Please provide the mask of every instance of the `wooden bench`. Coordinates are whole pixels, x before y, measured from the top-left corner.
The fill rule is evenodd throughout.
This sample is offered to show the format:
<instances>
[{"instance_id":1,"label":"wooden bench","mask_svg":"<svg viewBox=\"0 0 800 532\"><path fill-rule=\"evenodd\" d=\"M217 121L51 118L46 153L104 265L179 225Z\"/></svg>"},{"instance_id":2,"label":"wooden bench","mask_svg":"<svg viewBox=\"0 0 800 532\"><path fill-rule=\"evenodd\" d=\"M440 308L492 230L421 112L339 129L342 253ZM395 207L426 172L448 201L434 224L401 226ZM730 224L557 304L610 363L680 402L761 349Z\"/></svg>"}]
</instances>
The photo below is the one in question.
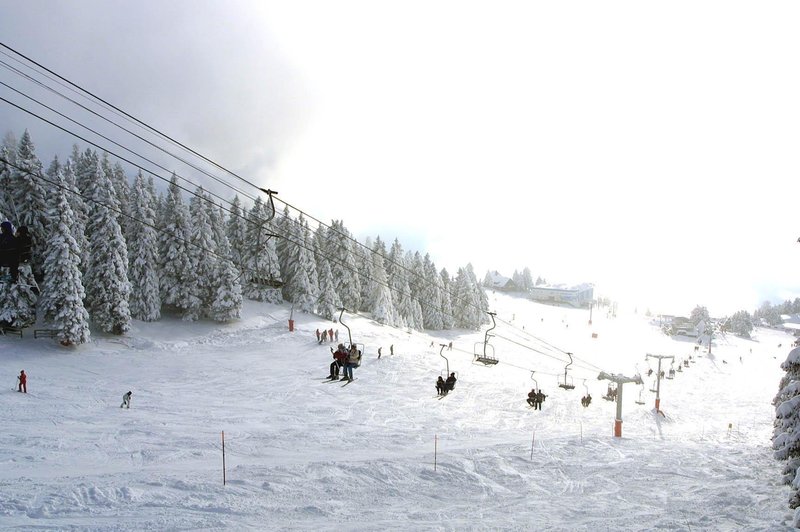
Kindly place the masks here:
<instances>
[{"instance_id":1,"label":"wooden bench","mask_svg":"<svg viewBox=\"0 0 800 532\"><path fill-rule=\"evenodd\" d=\"M51 329L34 329L34 338L54 338L58 335L59 331Z\"/></svg>"},{"instance_id":2,"label":"wooden bench","mask_svg":"<svg viewBox=\"0 0 800 532\"><path fill-rule=\"evenodd\" d=\"M14 327L8 326L4 326L0 328L1 331L2 329L2 335L16 335L20 337L21 338L23 337L23 333L21 328Z\"/></svg>"}]
</instances>

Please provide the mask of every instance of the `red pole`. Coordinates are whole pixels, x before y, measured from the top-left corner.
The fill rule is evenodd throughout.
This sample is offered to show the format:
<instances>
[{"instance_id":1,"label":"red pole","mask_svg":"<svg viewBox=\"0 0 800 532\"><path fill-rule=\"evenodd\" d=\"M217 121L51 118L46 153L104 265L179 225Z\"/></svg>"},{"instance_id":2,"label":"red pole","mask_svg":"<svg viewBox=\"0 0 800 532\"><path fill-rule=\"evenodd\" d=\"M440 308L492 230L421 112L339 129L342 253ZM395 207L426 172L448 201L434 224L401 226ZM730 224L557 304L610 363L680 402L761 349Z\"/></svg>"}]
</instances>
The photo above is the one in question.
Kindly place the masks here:
<instances>
[{"instance_id":1,"label":"red pole","mask_svg":"<svg viewBox=\"0 0 800 532\"><path fill-rule=\"evenodd\" d=\"M226 485L226 476L225 455L225 448L224 431L222 431L222 450L223 472L223 485Z\"/></svg>"},{"instance_id":2,"label":"red pole","mask_svg":"<svg viewBox=\"0 0 800 532\"><path fill-rule=\"evenodd\" d=\"M614 433L615 437L621 437L622 435L622 421L621 419L617 419L615 420L615 424Z\"/></svg>"}]
</instances>

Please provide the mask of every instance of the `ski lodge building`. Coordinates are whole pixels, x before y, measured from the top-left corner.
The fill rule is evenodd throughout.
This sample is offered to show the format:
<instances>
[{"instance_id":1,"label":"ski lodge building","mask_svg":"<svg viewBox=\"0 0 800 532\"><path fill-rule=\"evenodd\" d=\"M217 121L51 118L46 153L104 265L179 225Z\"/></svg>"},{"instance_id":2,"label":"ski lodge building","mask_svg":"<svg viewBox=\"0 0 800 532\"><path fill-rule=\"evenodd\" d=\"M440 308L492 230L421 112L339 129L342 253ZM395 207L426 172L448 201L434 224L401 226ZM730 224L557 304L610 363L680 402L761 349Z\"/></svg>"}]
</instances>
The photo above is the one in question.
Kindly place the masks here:
<instances>
[{"instance_id":1,"label":"ski lodge building","mask_svg":"<svg viewBox=\"0 0 800 532\"><path fill-rule=\"evenodd\" d=\"M593 300L593 284L584 283L579 285L568 287L564 285L540 285L535 287L530 290L530 298L536 301L553 304L566 304L578 308L590 306Z\"/></svg>"}]
</instances>

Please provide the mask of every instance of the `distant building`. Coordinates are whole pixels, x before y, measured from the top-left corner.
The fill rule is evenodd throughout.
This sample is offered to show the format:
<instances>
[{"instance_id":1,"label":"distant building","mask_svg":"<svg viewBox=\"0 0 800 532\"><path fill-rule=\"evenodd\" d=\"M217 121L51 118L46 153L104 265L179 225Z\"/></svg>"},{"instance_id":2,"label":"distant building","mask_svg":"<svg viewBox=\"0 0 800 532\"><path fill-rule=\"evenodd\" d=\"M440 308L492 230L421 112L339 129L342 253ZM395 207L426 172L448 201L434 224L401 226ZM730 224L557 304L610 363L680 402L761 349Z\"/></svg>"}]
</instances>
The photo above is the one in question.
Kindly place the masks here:
<instances>
[{"instance_id":1,"label":"distant building","mask_svg":"<svg viewBox=\"0 0 800 532\"><path fill-rule=\"evenodd\" d=\"M536 286L530 290L530 296L533 300L546 303L557 304L566 304L577 308L590 306L593 300L593 285L586 283L575 286L557 285L540 285Z\"/></svg>"},{"instance_id":2,"label":"distant building","mask_svg":"<svg viewBox=\"0 0 800 532\"><path fill-rule=\"evenodd\" d=\"M693 324L688 318L677 316L673 317L669 325L671 335L679 335L693 337L698 337L700 333L698 327Z\"/></svg>"},{"instance_id":3,"label":"distant building","mask_svg":"<svg viewBox=\"0 0 800 532\"><path fill-rule=\"evenodd\" d=\"M484 287L488 289L492 289L500 291L511 292L519 291L520 289L513 280L500 274L496 271L487 272L487 273L484 279Z\"/></svg>"}]
</instances>

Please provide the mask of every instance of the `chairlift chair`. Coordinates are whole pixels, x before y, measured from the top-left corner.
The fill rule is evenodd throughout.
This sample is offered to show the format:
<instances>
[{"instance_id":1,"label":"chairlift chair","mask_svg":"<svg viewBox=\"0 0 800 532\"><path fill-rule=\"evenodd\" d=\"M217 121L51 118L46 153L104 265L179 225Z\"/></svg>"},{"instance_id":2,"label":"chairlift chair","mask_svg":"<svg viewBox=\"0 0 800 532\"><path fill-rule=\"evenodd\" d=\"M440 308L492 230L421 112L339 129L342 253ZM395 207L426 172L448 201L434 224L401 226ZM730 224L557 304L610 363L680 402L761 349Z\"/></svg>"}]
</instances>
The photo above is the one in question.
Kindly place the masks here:
<instances>
[{"instance_id":1,"label":"chairlift chair","mask_svg":"<svg viewBox=\"0 0 800 532\"><path fill-rule=\"evenodd\" d=\"M259 262L262 246L262 233L264 229L274 218L276 213L273 197L278 192L268 189L260 189L268 195L268 201L269 215L263 222L259 228L257 234L255 262L255 271L248 276L248 281L253 285L260 289L272 288L276 289L282 287L284 283L280 278L276 278L272 273L274 269L271 259L268 254L267 259L266 269ZM270 233L265 233L266 239L263 243L265 246L271 238L278 235Z\"/></svg>"},{"instance_id":2,"label":"chairlift chair","mask_svg":"<svg viewBox=\"0 0 800 532\"><path fill-rule=\"evenodd\" d=\"M642 382L642 383L638 398L635 402L636 404L640 405L644 405L645 403L644 399L643 398L643 393L645 389L644 382Z\"/></svg>"},{"instance_id":3,"label":"chairlift chair","mask_svg":"<svg viewBox=\"0 0 800 532\"><path fill-rule=\"evenodd\" d=\"M564 375L564 382L557 385L566 390L573 390L575 387L574 382L571 376L568 376L568 372L569 366L573 364L572 353L566 353L570 360L570 362L565 366Z\"/></svg>"},{"instance_id":4,"label":"chairlift chair","mask_svg":"<svg viewBox=\"0 0 800 532\"><path fill-rule=\"evenodd\" d=\"M616 401L617 386L617 382L611 382L608 384L607 393L601 397L608 401Z\"/></svg>"},{"instance_id":5,"label":"chairlift chair","mask_svg":"<svg viewBox=\"0 0 800 532\"><path fill-rule=\"evenodd\" d=\"M654 380L652 385L650 389L651 392L656 393L658 392L657 386L657 382Z\"/></svg>"},{"instance_id":6,"label":"chairlift chair","mask_svg":"<svg viewBox=\"0 0 800 532\"><path fill-rule=\"evenodd\" d=\"M356 366L356 367L360 367L363 357L365 353L365 347L363 343L354 343L352 340L351 331L348 325L343 322L343 315L346 309L343 306L338 309L340 310L339 323L344 326L347 330L348 334L348 342L344 342L343 344L349 353L352 347L355 346L359 354L358 360Z\"/></svg>"},{"instance_id":7,"label":"chairlift chair","mask_svg":"<svg viewBox=\"0 0 800 532\"><path fill-rule=\"evenodd\" d=\"M492 312L488 312L493 324L491 328L487 329L485 335L485 339L482 345L482 350L478 347L481 343L476 343L474 349L474 362L486 365L496 365L499 361L494 355L494 348L488 343L491 336L489 332L497 326L494 317L496 313Z\"/></svg>"}]
</instances>

